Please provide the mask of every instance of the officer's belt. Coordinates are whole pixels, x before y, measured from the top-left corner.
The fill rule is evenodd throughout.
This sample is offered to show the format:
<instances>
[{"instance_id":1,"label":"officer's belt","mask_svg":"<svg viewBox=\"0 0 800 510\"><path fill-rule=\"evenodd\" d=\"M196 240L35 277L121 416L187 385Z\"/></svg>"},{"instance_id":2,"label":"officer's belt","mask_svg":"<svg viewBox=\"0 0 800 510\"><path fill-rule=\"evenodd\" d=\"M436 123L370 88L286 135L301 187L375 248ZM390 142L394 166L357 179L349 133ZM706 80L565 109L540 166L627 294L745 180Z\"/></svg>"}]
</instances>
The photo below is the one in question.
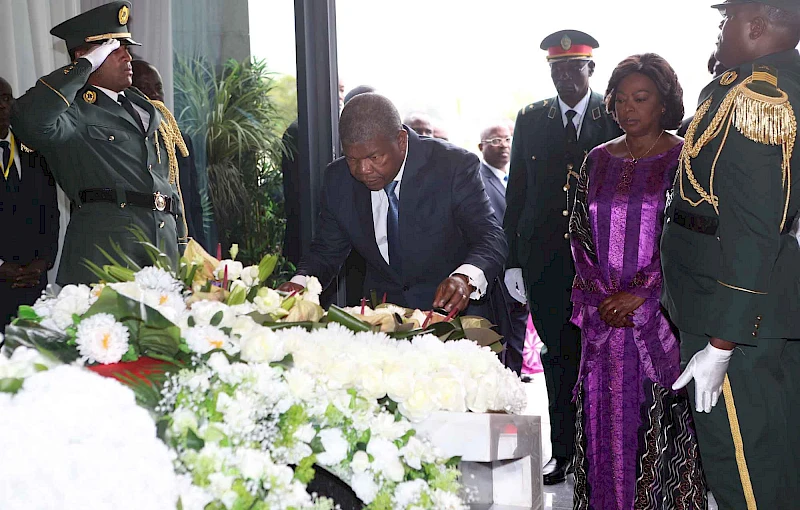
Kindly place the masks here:
<instances>
[{"instance_id":1,"label":"officer's belt","mask_svg":"<svg viewBox=\"0 0 800 510\"><path fill-rule=\"evenodd\" d=\"M171 197L164 195L159 192L150 194L126 190L124 200L121 200L115 189L107 188L92 188L81 190L78 194L80 201L79 205L96 202L115 203L121 207L132 206L168 213L173 215L177 215L176 205Z\"/></svg>"},{"instance_id":2,"label":"officer's belt","mask_svg":"<svg viewBox=\"0 0 800 510\"><path fill-rule=\"evenodd\" d=\"M684 211L676 208L673 212L672 217L673 222L682 227L695 232L707 235L715 235L719 225L719 219L716 217L700 215L688 211ZM781 234L790 234L794 221L794 217L790 217L786 222Z\"/></svg>"}]
</instances>

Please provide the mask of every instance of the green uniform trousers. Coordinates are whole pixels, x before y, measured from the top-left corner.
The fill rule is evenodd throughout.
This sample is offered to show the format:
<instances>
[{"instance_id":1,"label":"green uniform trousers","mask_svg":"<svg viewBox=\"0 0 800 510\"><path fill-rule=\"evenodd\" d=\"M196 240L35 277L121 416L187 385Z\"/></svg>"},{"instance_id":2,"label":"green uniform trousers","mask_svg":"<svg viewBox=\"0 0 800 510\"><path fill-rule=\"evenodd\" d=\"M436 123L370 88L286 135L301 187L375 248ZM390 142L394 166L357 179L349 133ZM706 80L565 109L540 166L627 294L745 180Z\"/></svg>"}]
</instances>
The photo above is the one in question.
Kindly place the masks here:
<instances>
[{"instance_id":1,"label":"green uniform trousers","mask_svg":"<svg viewBox=\"0 0 800 510\"><path fill-rule=\"evenodd\" d=\"M717 404L709 414L693 411L699 446L708 485L721 510L800 510L800 341L770 339L760 340L757 346L742 345L736 349L731 359L727 373L727 382ZM681 331L681 356L683 368L695 353L704 348L709 338ZM695 406L694 383L689 383L688 389L693 410Z\"/></svg>"}]
</instances>

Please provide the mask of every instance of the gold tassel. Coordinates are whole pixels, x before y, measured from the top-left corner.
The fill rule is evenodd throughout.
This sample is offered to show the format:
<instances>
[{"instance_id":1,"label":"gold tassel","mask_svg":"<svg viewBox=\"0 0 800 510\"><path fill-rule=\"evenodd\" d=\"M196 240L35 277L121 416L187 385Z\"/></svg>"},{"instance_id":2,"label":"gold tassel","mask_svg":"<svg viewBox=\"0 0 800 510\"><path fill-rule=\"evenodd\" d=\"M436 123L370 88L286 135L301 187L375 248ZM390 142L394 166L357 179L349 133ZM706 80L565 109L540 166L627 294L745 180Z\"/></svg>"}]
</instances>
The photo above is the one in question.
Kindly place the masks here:
<instances>
[{"instance_id":1,"label":"gold tassel","mask_svg":"<svg viewBox=\"0 0 800 510\"><path fill-rule=\"evenodd\" d=\"M735 99L733 111L734 125L739 132L750 140L767 145L781 145L787 143L793 145L797 126L794 114L785 92L779 91L782 96L775 98L756 93L746 87L740 87Z\"/></svg>"}]
</instances>

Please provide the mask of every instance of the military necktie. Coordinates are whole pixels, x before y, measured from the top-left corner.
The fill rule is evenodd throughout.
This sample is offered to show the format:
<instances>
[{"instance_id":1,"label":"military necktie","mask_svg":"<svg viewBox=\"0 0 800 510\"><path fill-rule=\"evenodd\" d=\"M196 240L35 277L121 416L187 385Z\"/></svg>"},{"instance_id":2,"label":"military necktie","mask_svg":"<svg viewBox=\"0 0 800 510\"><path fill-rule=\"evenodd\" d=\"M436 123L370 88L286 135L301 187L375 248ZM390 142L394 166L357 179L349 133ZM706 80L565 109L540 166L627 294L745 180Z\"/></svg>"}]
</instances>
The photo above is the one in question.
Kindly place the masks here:
<instances>
[{"instance_id":1,"label":"military necktie","mask_svg":"<svg viewBox=\"0 0 800 510\"><path fill-rule=\"evenodd\" d=\"M14 161L10 159L11 153L9 142L5 140L0 141L0 149L2 149L2 169L3 175L5 180L8 180L12 172L16 172L16 167Z\"/></svg>"},{"instance_id":2,"label":"military necktie","mask_svg":"<svg viewBox=\"0 0 800 510\"><path fill-rule=\"evenodd\" d=\"M399 273L402 273L402 263L400 255L399 224L399 200L395 192L398 181L392 181L384 187L387 196L389 205L387 219L387 234L389 258L389 265Z\"/></svg>"},{"instance_id":3,"label":"military necktie","mask_svg":"<svg viewBox=\"0 0 800 510\"><path fill-rule=\"evenodd\" d=\"M146 133L141 117L138 112L134 109L133 105L129 99L123 94L118 94L118 102L126 111L132 118L139 127L142 133Z\"/></svg>"}]
</instances>

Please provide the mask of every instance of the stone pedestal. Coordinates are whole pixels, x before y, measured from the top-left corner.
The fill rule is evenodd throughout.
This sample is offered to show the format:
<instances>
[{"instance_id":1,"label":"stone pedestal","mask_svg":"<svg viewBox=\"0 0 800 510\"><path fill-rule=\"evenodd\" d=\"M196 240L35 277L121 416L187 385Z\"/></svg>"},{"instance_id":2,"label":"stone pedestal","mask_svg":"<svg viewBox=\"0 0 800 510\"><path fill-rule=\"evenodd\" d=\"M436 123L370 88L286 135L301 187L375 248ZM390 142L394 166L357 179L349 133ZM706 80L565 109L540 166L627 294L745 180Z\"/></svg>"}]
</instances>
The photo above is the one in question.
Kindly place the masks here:
<instances>
[{"instance_id":1,"label":"stone pedestal","mask_svg":"<svg viewBox=\"0 0 800 510\"><path fill-rule=\"evenodd\" d=\"M544 510L544 505L541 466L541 418L537 416L517 416L502 414L487 414L438 412L415 426L418 433L426 435L447 456L461 456L460 468L470 507L474 510L519 510L523 509Z\"/></svg>"}]
</instances>

